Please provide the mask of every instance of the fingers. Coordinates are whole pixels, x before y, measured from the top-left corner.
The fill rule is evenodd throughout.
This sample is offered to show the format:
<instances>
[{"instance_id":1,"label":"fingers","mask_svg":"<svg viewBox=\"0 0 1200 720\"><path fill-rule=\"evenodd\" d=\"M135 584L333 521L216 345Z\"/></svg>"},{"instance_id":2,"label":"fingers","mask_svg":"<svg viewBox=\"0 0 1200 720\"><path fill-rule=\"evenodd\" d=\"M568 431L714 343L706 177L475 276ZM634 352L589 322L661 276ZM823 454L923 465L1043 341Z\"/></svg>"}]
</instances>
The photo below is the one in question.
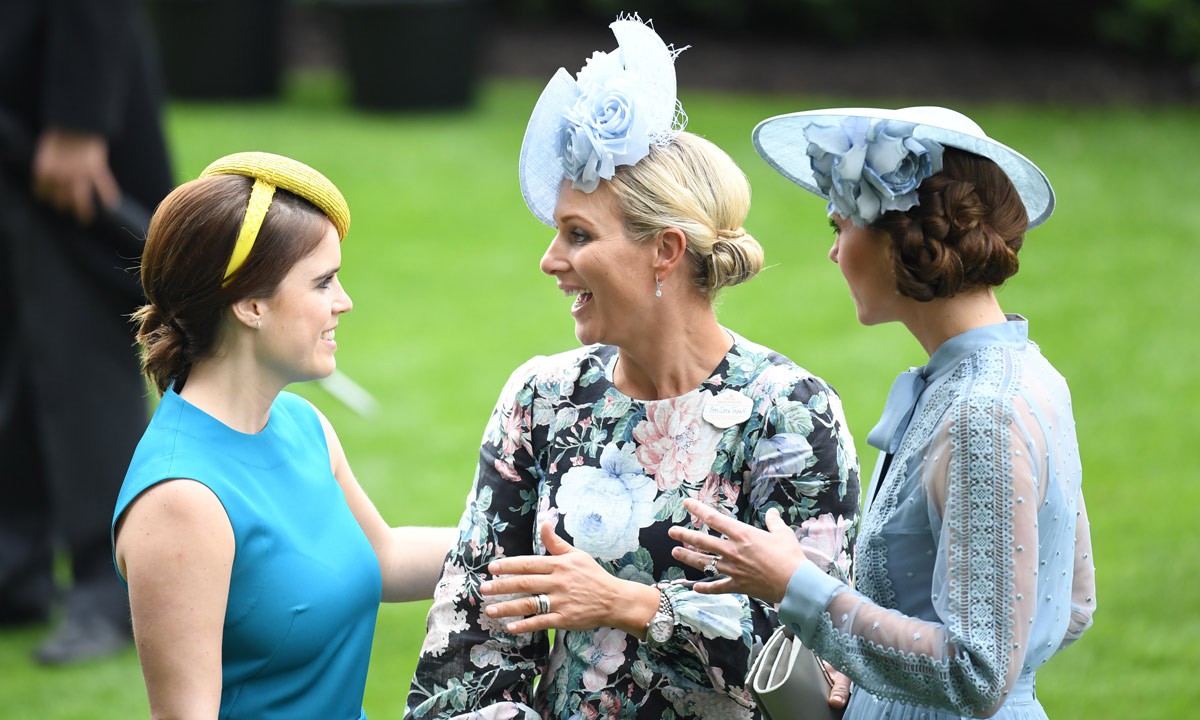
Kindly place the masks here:
<instances>
[{"instance_id":1,"label":"fingers","mask_svg":"<svg viewBox=\"0 0 1200 720\"><path fill-rule=\"evenodd\" d=\"M834 669L826 662L822 661L833 681L829 698L829 706L836 708L841 708L845 707L848 701L850 692L851 682L850 678Z\"/></svg>"},{"instance_id":2,"label":"fingers","mask_svg":"<svg viewBox=\"0 0 1200 720\"><path fill-rule=\"evenodd\" d=\"M725 539L679 526L675 526L668 529L669 537L687 545L695 547L710 554L719 555L725 555L726 543Z\"/></svg>"},{"instance_id":3,"label":"fingers","mask_svg":"<svg viewBox=\"0 0 1200 720\"><path fill-rule=\"evenodd\" d=\"M488 596L518 594L526 593L533 594L551 592L549 574L515 574L502 577L496 577L490 580L482 582L480 586L480 592L484 595Z\"/></svg>"},{"instance_id":4,"label":"fingers","mask_svg":"<svg viewBox=\"0 0 1200 720\"><path fill-rule=\"evenodd\" d=\"M541 524L539 529L542 542L548 552L552 555L562 555L574 551L574 547L564 539L557 535L553 524L546 522Z\"/></svg>"},{"instance_id":5,"label":"fingers","mask_svg":"<svg viewBox=\"0 0 1200 720\"><path fill-rule=\"evenodd\" d=\"M683 501L685 509L703 524L727 536L737 532L743 524L694 499L688 498Z\"/></svg>"},{"instance_id":6,"label":"fingers","mask_svg":"<svg viewBox=\"0 0 1200 720\"><path fill-rule=\"evenodd\" d=\"M735 581L731 578L722 578L714 581L699 582L693 585L693 590L702 594L719 594L738 593L742 592L736 585Z\"/></svg>"},{"instance_id":7,"label":"fingers","mask_svg":"<svg viewBox=\"0 0 1200 720\"><path fill-rule=\"evenodd\" d=\"M488 571L492 576L509 575L541 575L553 573L556 563L554 557L529 555L493 560L488 566Z\"/></svg>"},{"instance_id":8,"label":"fingers","mask_svg":"<svg viewBox=\"0 0 1200 720\"><path fill-rule=\"evenodd\" d=\"M765 525L767 530L773 534L784 533L794 536L795 533L792 528L783 521L777 507L770 507L765 514Z\"/></svg>"},{"instance_id":9,"label":"fingers","mask_svg":"<svg viewBox=\"0 0 1200 720\"><path fill-rule=\"evenodd\" d=\"M66 189L67 199L67 209L81 224L86 225L91 223L95 215L94 188L89 182L75 181Z\"/></svg>"},{"instance_id":10,"label":"fingers","mask_svg":"<svg viewBox=\"0 0 1200 720\"><path fill-rule=\"evenodd\" d=\"M102 204L108 207L114 207L119 203L121 195L118 183L108 166L105 165L98 168L93 177L95 192Z\"/></svg>"},{"instance_id":11,"label":"fingers","mask_svg":"<svg viewBox=\"0 0 1200 720\"><path fill-rule=\"evenodd\" d=\"M518 634L543 631L561 627L563 623L563 617L557 613L546 613L548 614L536 615L506 624L505 627L506 631L512 634Z\"/></svg>"},{"instance_id":12,"label":"fingers","mask_svg":"<svg viewBox=\"0 0 1200 720\"><path fill-rule=\"evenodd\" d=\"M527 597L523 597L487 605L485 609L485 614L492 618L511 617L523 617L550 613L539 613L538 601L535 593Z\"/></svg>"},{"instance_id":13,"label":"fingers","mask_svg":"<svg viewBox=\"0 0 1200 720\"><path fill-rule=\"evenodd\" d=\"M699 570L703 570L711 560L713 556L701 553L681 546L672 548L672 557L677 560Z\"/></svg>"},{"instance_id":14,"label":"fingers","mask_svg":"<svg viewBox=\"0 0 1200 720\"><path fill-rule=\"evenodd\" d=\"M564 619L562 615L556 612L538 613L537 601L534 596L530 596L489 605L485 609L485 614L492 618L522 618L505 624L505 629L509 632L515 634L542 631L562 626Z\"/></svg>"}]
</instances>

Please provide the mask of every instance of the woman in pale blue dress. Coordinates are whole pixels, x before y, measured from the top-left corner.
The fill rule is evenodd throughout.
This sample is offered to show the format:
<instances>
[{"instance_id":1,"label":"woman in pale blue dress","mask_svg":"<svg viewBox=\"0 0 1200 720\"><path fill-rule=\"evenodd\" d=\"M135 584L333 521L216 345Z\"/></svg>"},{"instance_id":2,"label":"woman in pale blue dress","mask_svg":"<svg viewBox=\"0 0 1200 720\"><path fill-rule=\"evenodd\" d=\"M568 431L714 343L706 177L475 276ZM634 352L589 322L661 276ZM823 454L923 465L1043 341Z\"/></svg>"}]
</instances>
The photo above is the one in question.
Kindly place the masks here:
<instances>
[{"instance_id":1,"label":"woman in pale blue dress","mask_svg":"<svg viewBox=\"0 0 1200 720\"><path fill-rule=\"evenodd\" d=\"M987 137L972 120L944 108L820 110L770 118L755 128L754 145L767 161L791 181L826 199L836 238L829 257L842 269L862 323L902 322L930 355L928 365L900 374L868 443L882 451L867 497L858 544L854 587L821 573L790 530L768 517L768 532L738 523L691 502L692 514L723 537L675 527L676 557L696 567L714 566L723 577L696 589L709 592L741 592L780 603L780 615L804 643L855 683L845 718L1046 717L1033 689L1037 669L1090 626L1095 605L1093 563L1070 396L1065 381L1029 339L1026 319L1003 313L992 290L1014 274L1025 231L1049 218L1055 195L1043 173L1028 159Z\"/></svg>"}]
</instances>

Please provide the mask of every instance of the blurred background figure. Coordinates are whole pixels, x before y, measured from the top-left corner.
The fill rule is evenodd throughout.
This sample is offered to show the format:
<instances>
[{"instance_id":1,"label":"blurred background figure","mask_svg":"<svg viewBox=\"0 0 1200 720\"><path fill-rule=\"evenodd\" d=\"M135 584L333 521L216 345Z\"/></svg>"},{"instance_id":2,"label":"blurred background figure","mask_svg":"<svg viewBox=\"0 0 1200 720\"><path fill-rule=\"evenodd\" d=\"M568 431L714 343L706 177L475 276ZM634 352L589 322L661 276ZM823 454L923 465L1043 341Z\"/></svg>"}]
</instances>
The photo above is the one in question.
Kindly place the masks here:
<instances>
[{"instance_id":1,"label":"blurred background figure","mask_svg":"<svg viewBox=\"0 0 1200 720\"><path fill-rule=\"evenodd\" d=\"M0 628L45 622L61 600L61 624L35 651L34 659L43 664L64 664L118 652L130 643L128 598L111 565L109 514L129 460L147 421L147 407L128 318L142 298L137 276L126 269L137 266L144 232L144 217L172 187L162 124L157 61L135 0L39 0L0 0L0 271L0 314L9 322L0 354ZM55 552L69 558L70 589L56 590Z\"/></svg>"}]
</instances>

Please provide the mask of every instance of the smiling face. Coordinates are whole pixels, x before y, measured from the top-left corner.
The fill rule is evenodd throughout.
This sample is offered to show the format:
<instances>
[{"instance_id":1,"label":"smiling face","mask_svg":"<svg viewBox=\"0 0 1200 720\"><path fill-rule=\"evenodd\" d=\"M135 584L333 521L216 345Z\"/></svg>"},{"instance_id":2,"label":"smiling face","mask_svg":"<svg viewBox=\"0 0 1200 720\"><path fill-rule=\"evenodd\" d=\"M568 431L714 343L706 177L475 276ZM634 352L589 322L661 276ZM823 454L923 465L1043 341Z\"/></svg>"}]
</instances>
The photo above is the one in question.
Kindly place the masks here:
<instances>
[{"instance_id":1,"label":"smiling face","mask_svg":"<svg viewBox=\"0 0 1200 720\"><path fill-rule=\"evenodd\" d=\"M859 321L865 325L874 325L900 319L899 310L903 298L898 294L888 236L869 227L857 227L848 219L834 215L830 220L835 232L835 240L828 257L838 265L847 283L850 294L855 304Z\"/></svg>"},{"instance_id":2,"label":"smiling face","mask_svg":"<svg viewBox=\"0 0 1200 720\"><path fill-rule=\"evenodd\" d=\"M540 262L541 271L554 277L563 293L575 299L570 311L575 321L576 336L582 344L602 343L623 347L636 336L639 319L647 317L650 303L656 301L653 265L653 248L648 244L639 244L628 235L616 201L606 182L591 194L579 191L564 182L553 214L559 229Z\"/></svg>"},{"instance_id":3,"label":"smiling face","mask_svg":"<svg viewBox=\"0 0 1200 720\"><path fill-rule=\"evenodd\" d=\"M341 264L340 242L334 225L326 220L327 230L314 252L297 262L288 272L273 295L258 302L261 308L260 339L258 357L263 366L285 384L322 378L331 375L336 367L334 330L341 315L352 308L352 301L336 277Z\"/></svg>"}]
</instances>

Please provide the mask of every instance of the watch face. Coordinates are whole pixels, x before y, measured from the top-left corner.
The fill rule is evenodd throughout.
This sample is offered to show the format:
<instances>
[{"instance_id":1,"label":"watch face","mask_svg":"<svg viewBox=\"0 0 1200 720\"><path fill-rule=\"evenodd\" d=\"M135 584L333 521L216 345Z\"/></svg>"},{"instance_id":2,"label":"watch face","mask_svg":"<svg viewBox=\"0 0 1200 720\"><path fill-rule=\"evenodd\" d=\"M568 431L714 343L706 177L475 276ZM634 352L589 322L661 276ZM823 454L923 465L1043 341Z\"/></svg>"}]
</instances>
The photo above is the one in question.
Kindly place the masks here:
<instances>
[{"instance_id":1,"label":"watch face","mask_svg":"<svg viewBox=\"0 0 1200 720\"><path fill-rule=\"evenodd\" d=\"M673 630L673 620L670 616L660 615L656 615L651 621L648 632L650 639L657 643L664 643L671 638Z\"/></svg>"}]
</instances>

